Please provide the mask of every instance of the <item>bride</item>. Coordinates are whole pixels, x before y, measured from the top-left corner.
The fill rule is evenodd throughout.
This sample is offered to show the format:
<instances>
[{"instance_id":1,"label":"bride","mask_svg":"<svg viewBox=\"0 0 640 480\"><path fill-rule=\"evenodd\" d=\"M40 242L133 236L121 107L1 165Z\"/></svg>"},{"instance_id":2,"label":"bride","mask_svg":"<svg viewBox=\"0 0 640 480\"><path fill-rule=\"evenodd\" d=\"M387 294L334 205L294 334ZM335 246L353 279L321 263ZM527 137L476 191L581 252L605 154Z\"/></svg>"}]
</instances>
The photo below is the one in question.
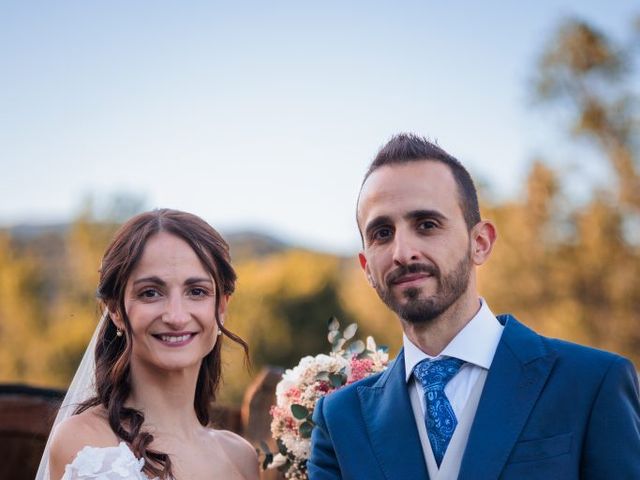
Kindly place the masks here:
<instances>
[{"instance_id":1,"label":"bride","mask_svg":"<svg viewBox=\"0 0 640 480\"><path fill-rule=\"evenodd\" d=\"M46 449L37 479L47 480L102 479L258 479L258 462L256 452L250 444L234 433L209 428L209 408L220 382L222 338L227 337L247 350L245 342L223 326L229 296L234 292L236 276L231 264L227 244L212 227L195 215L179 211L163 209L140 214L123 225L106 251L100 271L98 298L105 312L83 361L89 368L80 368L65 400L58 420ZM78 393L82 401L78 404L72 400Z\"/></svg>"}]
</instances>

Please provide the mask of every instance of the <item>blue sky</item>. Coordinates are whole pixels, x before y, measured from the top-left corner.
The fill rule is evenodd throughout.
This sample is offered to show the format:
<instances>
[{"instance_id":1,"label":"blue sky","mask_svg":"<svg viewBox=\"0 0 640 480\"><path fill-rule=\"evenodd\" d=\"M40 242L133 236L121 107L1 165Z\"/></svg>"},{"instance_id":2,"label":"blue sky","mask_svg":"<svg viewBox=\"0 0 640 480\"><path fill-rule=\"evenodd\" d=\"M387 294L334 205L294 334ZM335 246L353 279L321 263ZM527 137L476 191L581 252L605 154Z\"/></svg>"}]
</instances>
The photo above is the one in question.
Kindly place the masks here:
<instances>
[{"instance_id":1,"label":"blue sky","mask_svg":"<svg viewBox=\"0 0 640 480\"><path fill-rule=\"evenodd\" d=\"M630 17L640 12L635 1L556 2L439 2L431 1L345 2L45 1L4 1L0 10L0 224L67 221L81 210L83 199L92 194L98 206L116 192L126 192L144 198L146 207L173 207L197 213L223 231L257 228L303 246L344 253L356 252L359 243L353 212L360 179L377 149L395 132L414 131L433 139L464 162L475 177L501 199L517 195L533 156L552 157L563 151L561 127L531 105L530 83L536 59L561 19L574 14L613 34L628 31Z\"/></svg>"}]
</instances>

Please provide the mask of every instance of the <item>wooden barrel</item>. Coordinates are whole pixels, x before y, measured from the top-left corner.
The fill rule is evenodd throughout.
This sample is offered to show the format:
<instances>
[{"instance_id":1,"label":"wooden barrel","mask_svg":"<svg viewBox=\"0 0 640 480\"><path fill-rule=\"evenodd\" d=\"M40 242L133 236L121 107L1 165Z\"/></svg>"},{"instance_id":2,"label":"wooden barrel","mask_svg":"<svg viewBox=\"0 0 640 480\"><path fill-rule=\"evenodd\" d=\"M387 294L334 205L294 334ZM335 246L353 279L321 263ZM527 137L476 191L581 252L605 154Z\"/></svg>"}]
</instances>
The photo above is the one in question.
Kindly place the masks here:
<instances>
[{"instance_id":1,"label":"wooden barrel","mask_svg":"<svg viewBox=\"0 0 640 480\"><path fill-rule=\"evenodd\" d=\"M33 480L35 476L49 433L52 424L65 391L20 385L6 384L0 386L0 451L2 455L0 462L0 479L23 480Z\"/></svg>"},{"instance_id":2,"label":"wooden barrel","mask_svg":"<svg viewBox=\"0 0 640 480\"><path fill-rule=\"evenodd\" d=\"M61 390L40 388L24 385L0 384L0 451L3 457L0 461L0 480L32 480L35 476L50 430L65 392ZM262 440L274 446L270 436L269 427L271 419L269 408L275 401L275 387L283 370L275 368L265 368L247 389L242 408L213 405L211 410L212 426L233 431L243 436L257 447ZM262 473L262 480L278 480L284 478L279 472L271 470Z\"/></svg>"}]
</instances>

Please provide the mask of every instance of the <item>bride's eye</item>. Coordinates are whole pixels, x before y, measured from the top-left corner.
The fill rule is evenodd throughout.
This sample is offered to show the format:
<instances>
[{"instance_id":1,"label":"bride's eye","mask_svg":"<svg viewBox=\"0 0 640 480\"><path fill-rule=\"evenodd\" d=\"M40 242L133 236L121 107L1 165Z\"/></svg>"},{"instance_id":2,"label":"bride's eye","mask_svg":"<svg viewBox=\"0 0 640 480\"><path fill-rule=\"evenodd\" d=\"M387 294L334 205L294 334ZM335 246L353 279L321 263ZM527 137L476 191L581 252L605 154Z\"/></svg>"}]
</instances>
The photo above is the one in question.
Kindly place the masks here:
<instances>
[{"instance_id":1,"label":"bride's eye","mask_svg":"<svg viewBox=\"0 0 640 480\"><path fill-rule=\"evenodd\" d=\"M159 296L159 292L155 289L149 288L141 291L138 295L141 298L150 299L155 298Z\"/></svg>"},{"instance_id":2,"label":"bride's eye","mask_svg":"<svg viewBox=\"0 0 640 480\"><path fill-rule=\"evenodd\" d=\"M195 287L190 290L190 294L193 296L198 297L203 297L208 295L208 291L204 289L199 287Z\"/></svg>"}]
</instances>

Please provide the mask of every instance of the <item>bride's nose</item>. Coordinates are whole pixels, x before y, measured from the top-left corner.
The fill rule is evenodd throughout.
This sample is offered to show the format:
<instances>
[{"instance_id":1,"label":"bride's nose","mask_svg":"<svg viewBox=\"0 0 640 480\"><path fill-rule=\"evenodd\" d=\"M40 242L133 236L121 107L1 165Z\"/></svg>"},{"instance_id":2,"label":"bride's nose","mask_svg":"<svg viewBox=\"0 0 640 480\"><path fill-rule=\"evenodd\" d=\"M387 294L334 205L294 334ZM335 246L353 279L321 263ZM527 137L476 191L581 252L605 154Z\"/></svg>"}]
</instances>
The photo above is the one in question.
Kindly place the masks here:
<instances>
[{"instance_id":1,"label":"bride's nose","mask_svg":"<svg viewBox=\"0 0 640 480\"><path fill-rule=\"evenodd\" d=\"M185 306L183 297L178 295L174 295L169 298L166 310L162 316L162 321L173 329L178 330L185 325L189 320L189 315Z\"/></svg>"}]
</instances>

